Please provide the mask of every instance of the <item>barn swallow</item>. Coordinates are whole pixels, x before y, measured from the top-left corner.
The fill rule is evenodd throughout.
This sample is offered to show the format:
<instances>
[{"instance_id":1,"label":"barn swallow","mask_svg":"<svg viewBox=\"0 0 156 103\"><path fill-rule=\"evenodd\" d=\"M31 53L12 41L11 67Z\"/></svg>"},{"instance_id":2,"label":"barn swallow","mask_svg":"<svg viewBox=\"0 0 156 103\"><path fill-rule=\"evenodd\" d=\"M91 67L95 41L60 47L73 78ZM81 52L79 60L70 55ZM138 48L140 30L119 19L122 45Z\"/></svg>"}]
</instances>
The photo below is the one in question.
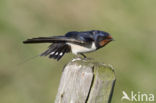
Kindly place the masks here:
<instances>
[{"instance_id":1,"label":"barn swallow","mask_svg":"<svg viewBox=\"0 0 156 103\"><path fill-rule=\"evenodd\" d=\"M103 31L97 30L92 30L90 31L82 31L80 32L74 31L66 33L64 36L60 36L42 37L34 38L23 41L24 44L35 43L52 43L47 50L40 55L41 56L49 56L49 58L52 58L57 60L57 61L61 59L64 55L66 53L72 52L72 53L76 55L81 54L85 59L86 57L83 53L91 52L99 49L103 47L114 39L112 37L109 33Z\"/></svg>"}]
</instances>

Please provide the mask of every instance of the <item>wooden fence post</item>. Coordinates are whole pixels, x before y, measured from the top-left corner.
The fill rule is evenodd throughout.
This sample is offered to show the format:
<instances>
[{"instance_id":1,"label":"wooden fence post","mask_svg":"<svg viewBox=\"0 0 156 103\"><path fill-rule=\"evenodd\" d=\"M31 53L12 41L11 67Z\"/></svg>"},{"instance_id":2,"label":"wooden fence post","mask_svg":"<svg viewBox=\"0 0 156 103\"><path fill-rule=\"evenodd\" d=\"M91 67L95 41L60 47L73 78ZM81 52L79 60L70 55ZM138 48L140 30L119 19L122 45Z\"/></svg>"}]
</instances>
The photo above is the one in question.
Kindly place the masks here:
<instances>
[{"instance_id":1,"label":"wooden fence post","mask_svg":"<svg viewBox=\"0 0 156 103\"><path fill-rule=\"evenodd\" d=\"M115 84L115 75L114 71L112 67L107 65L98 63L88 60L82 60L78 58L76 59L74 59L70 62L64 67L60 83L57 95L55 101L55 103L109 103L111 102L111 98L113 93L113 89Z\"/></svg>"}]
</instances>

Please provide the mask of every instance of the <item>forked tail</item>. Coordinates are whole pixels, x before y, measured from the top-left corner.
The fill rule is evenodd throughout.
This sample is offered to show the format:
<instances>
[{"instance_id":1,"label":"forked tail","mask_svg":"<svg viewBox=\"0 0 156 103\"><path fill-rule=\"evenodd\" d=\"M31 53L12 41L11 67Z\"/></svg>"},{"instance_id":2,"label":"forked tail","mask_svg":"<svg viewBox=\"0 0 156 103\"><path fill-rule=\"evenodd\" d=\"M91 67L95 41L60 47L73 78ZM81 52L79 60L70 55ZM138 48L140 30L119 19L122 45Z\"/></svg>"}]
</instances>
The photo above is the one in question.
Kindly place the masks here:
<instances>
[{"instance_id":1,"label":"forked tail","mask_svg":"<svg viewBox=\"0 0 156 103\"><path fill-rule=\"evenodd\" d=\"M49 58L52 58L57 60L57 61L61 59L64 55L66 53L70 52L71 49L70 48L67 44L61 43L54 43L50 45L48 49L49 50L47 50L40 55L43 56L48 56L49 54Z\"/></svg>"}]
</instances>

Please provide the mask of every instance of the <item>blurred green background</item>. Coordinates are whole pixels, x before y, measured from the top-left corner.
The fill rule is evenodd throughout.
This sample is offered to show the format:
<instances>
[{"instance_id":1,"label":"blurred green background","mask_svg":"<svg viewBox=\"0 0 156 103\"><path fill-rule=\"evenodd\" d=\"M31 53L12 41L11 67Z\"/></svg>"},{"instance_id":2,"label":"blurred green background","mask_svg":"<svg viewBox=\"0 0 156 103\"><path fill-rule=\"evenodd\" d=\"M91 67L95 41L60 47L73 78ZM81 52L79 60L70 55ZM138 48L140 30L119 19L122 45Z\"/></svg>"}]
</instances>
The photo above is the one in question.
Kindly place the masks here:
<instances>
[{"instance_id":1,"label":"blurred green background","mask_svg":"<svg viewBox=\"0 0 156 103\"><path fill-rule=\"evenodd\" d=\"M86 54L88 57L95 58L96 61L102 62L108 64L112 64L115 69L117 78L112 103L121 103L122 92L123 90L130 94L130 91L145 93L152 93L156 95L156 45L155 38L156 40L156 0L92 0L0 0L0 103L53 103L56 95L63 66L71 60L74 55L66 54L59 62L45 57L37 57L28 61L26 60L41 53L48 48L48 44L24 45L23 46L22 41L28 38L42 36L63 35L69 31L101 30L109 32L113 36L116 41L112 42L105 47L95 52ZM131 103L128 101L123 101L123 103Z\"/></svg>"}]
</instances>

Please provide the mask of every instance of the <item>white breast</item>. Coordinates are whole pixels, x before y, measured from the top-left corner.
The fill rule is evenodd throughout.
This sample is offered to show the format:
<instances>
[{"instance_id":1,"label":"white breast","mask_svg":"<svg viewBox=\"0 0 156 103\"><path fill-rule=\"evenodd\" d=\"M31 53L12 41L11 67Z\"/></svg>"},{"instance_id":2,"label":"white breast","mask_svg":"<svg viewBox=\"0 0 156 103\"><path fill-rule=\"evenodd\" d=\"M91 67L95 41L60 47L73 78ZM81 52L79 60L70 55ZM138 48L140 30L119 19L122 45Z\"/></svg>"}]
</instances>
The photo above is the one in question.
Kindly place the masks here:
<instances>
[{"instance_id":1,"label":"white breast","mask_svg":"<svg viewBox=\"0 0 156 103\"><path fill-rule=\"evenodd\" d=\"M89 52L97 50L96 49L95 43L92 43L91 47L89 48L75 44L71 43L67 43L70 47L71 45L71 50L73 54L77 55L79 53L84 53Z\"/></svg>"}]
</instances>

